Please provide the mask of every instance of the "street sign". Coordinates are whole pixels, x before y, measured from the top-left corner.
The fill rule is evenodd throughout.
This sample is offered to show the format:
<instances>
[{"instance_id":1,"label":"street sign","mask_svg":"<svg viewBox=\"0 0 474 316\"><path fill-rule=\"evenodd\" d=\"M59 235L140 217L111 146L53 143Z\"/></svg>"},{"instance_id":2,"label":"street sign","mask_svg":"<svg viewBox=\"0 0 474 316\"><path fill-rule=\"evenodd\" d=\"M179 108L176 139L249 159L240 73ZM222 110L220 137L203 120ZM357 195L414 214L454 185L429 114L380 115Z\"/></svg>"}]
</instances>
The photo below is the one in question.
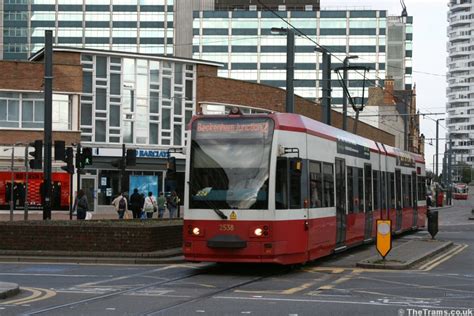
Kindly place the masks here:
<instances>
[{"instance_id":1,"label":"street sign","mask_svg":"<svg viewBox=\"0 0 474 316\"><path fill-rule=\"evenodd\" d=\"M391 232L391 220L377 220L377 229L376 244L377 250L384 260L390 251L392 247Z\"/></svg>"}]
</instances>

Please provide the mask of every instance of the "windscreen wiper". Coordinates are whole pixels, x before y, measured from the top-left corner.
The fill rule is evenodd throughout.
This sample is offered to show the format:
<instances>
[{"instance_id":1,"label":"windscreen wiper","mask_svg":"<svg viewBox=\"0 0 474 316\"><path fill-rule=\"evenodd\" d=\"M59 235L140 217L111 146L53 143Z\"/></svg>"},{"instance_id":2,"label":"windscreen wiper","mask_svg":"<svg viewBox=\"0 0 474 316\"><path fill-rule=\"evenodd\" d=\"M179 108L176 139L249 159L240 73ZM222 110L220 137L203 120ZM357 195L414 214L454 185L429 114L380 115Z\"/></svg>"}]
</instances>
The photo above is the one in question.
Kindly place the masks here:
<instances>
[{"instance_id":1,"label":"windscreen wiper","mask_svg":"<svg viewBox=\"0 0 474 316\"><path fill-rule=\"evenodd\" d=\"M213 210L221 219L228 219L228 218L222 211L217 208L214 207Z\"/></svg>"}]
</instances>

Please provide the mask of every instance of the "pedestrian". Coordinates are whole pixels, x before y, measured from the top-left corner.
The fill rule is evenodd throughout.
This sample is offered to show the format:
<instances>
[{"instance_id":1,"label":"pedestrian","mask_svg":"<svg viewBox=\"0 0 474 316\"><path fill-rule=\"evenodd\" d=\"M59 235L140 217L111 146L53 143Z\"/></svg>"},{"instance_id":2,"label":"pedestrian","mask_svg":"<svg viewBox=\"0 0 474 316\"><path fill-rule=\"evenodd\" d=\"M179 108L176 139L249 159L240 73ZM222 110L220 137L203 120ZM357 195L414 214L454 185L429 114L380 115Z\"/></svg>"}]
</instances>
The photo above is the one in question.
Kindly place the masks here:
<instances>
[{"instance_id":1,"label":"pedestrian","mask_svg":"<svg viewBox=\"0 0 474 316\"><path fill-rule=\"evenodd\" d=\"M143 202L141 194L139 193L137 188L135 188L133 193L130 198L131 207L133 214L133 218L135 219L139 219L141 215L143 204Z\"/></svg>"},{"instance_id":2,"label":"pedestrian","mask_svg":"<svg viewBox=\"0 0 474 316\"><path fill-rule=\"evenodd\" d=\"M85 220L88 209L88 201L83 189L79 189L81 190L78 190L76 198L74 203L73 210L75 210L77 214L77 219L80 220Z\"/></svg>"},{"instance_id":3,"label":"pedestrian","mask_svg":"<svg viewBox=\"0 0 474 316\"><path fill-rule=\"evenodd\" d=\"M170 197L168 197L167 204L168 209L170 214L170 219L175 218L176 216L176 211L178 206L179 208L179 204L180 200L176 192L177 191L173 191Z\"/></svg>"},{"instance_id":4,"label":"pedestrian","mask_svg":"<svg viewBox=\"0 0 474 316\"><path fill-rule=\"evenodd\" d=\"M143 209L146 214L146 218L150 219L153 217L153 213L156 212L157 208L157 206L155 198L153 196L152 192L149 192L147 197L146 197L143 205Z\"/></svg>"},{"instance_id":5,"label":"pedestrian","mask_svg":"<svg viewBox=\"0 0 474 316\"><path fill-rule=\"evenodd\" d=\"M159 219L163 218L164 213L166 208L166 199L164 196L163 192L160 192L160 194L157 200L158 212L158 217Z\"/></svg>"},{"instance_id":6,"label":"pedestrian","mask_svg":"<svg viewBox=\"0 0 474 316\"><path fill-rule=\"evenodd\" d=\"M125 214L128 210L128 205L127 200L122 191L119 196L118 196L113 200L111 204L114 205L116 211L117 211L119 218L120 219L124 219L124 216Z\"/></svg>"}]
</instances>

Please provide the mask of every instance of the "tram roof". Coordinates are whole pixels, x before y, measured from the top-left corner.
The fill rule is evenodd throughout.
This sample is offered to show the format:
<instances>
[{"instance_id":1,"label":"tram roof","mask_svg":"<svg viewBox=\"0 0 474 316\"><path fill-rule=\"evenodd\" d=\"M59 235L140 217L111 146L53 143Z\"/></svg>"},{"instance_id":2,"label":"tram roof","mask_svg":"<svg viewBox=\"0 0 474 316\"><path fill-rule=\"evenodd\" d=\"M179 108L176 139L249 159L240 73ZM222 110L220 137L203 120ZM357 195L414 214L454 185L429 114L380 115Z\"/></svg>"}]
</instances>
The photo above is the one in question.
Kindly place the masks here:
<instances>
[{"instance_id":1,"label":"tram roof","mask_svg":"<svg viewBox=\"0 0 474 316\"><path fill-rule=\"evenodd\" d=\"M275 129L303 132L328 139L334 141L344 141L364 146L377 153L384 153L381 144L366 138L320 122L299 114L285 113L273 113L268 115L275 120L276 124ZM421 155L406 151L384 144L386 150L388 155L398 157L409 157L419 163L424 163L424 157ZM377 143L380 147L380 149L378 148Z\"/></svg>"}]
</instances>

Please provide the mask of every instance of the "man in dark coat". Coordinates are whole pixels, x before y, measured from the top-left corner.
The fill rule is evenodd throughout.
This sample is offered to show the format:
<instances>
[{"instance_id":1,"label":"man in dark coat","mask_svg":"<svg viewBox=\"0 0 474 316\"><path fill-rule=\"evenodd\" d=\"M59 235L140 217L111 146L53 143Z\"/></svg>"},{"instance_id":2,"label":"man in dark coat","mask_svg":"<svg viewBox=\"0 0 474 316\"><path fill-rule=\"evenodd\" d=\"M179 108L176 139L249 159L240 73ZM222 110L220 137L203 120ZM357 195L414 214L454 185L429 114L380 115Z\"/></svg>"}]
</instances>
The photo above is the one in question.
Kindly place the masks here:
<instances>
[{"instance_id":1,"label":"man in dark coat","mask_svg":"<svg viewBox=\"0 0 474 316\"><path fill-rule=\"evenodd\" d=\"M138 189L136 188L135 188L133 193L130 198L131 207L133 214L133 218L140 218L142 210L143 204L142 196L138 193Z\"/></svg>"}]
</instances>

